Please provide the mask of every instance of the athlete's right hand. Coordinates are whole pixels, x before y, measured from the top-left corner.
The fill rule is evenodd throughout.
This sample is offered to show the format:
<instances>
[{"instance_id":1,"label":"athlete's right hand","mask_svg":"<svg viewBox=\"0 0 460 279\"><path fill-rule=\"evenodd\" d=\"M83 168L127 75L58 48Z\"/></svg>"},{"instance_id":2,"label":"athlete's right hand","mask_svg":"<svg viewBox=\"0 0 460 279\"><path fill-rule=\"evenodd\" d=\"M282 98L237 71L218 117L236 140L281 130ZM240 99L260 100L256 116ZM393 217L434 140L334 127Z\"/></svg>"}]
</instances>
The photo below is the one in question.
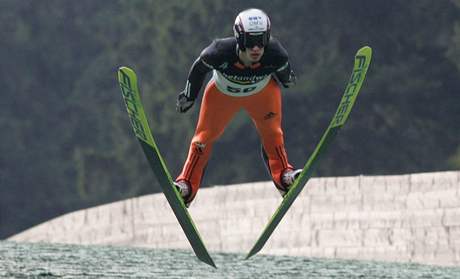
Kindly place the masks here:
<instances>
[{"instance_id":1,"label":"athlete's right hand","mask_svg":"<svg viewBox=\"0 0 460 279\"><path fill-rule=\"evenodd\" d=\"M176 110L181 113L185 113L187 111L193 106L194 102L194 100L190 99L186 96L185 91L182 91L178 96L176 104Z\"/></svg>"}]
</instances>

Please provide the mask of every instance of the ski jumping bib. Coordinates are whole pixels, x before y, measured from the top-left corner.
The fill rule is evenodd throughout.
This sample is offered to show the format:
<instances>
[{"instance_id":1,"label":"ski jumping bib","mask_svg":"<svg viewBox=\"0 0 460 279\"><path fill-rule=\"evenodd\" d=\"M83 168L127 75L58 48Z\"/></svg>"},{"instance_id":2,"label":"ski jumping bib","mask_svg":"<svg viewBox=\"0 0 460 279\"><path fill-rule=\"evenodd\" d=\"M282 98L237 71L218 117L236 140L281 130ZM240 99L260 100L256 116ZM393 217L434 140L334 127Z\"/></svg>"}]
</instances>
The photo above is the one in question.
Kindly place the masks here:
<instances>
[{"instance_id":1,"label":"ski jumping bib","mask_svg":"<svg viewBox=\"0 0 460 279\"><path fill-rule=\"evenodd\" d=\"M230 96L240 97L249 96L257 93L261 91L269 82L271 78L271 75L267 75L263 77L255 77L247 78L244 80L236 80L243 78L240 76L236 76L226 77L221 73L219 71L213 70L213 75L211 81L215 81L217 88L223 93ZM234 79L235 81L230 80Z\"/></svg>"}]
</instances>

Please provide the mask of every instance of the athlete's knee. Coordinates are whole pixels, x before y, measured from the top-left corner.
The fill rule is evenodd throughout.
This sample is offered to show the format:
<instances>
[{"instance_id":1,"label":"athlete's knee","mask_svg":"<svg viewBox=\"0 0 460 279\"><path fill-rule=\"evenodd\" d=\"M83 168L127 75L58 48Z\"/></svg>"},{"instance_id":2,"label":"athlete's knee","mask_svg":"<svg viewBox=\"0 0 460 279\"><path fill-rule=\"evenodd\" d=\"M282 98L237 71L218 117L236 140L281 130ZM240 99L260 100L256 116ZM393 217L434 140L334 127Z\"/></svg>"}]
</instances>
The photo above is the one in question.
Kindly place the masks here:
<instances>
[{"instance_id":1,"label":"athlete's knee","mask_svg":"<svg viewBox=\"0 0 460 279\"><path fill-rule=\"evenodd\" d=\"M268 129L262 132L261 135L263 142L269 145L278 145L283 144L284 140L284 135L282 129L278 128L274 128L272 129Z\"/></svg>"},{"instance_id":2,"label":"athlete's knee","mask_svg":"<svg viewBox=\"0 0 460 279\"><path fill-rule=\"evenodd\" d=\"M214 142L220 137L220 133L218 133L208 130L204 131L202 131L195 134L192 140L192 143L197 143L201 145L210 145Z\"/></svg>"}]
</instances>

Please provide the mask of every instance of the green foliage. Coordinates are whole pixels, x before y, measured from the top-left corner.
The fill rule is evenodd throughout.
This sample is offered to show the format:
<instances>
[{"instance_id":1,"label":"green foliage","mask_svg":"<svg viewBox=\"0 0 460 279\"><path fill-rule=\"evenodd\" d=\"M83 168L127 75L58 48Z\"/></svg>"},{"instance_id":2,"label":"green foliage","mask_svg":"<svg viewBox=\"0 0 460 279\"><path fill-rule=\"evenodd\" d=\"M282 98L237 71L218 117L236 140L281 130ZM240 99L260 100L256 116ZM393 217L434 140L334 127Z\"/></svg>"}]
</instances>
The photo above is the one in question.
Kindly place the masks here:
<instances>
[{"instance_id":1,"label":"green foliage","mask_svg":"<svg viewBox=\"0 0 460 279\"><path fill-rule=\"evenodd\" d=\"M460 109L459 85L460 55L460 18L458 1L330 1L231 1L142 1L138 0L26 1L5 0L0 2L1 76L0 128L2 132L0 150L0 238L65 212L102 203L160 191L131 130L116 80L116 69L122 65L130 66L138 72L141 92L147 114L158 144L174 177L181 170L195 126L200 103L184 116L175 112L176 95L183 89L189 68L200 52L213 38L231 36L233 20L239 10L252 6L265 8L271 18L273 35L279 38L290 53L290 60L298 76L298 85L284 91L284 126L287 148L291 161L297 166L303 165L333 113L349 76L355 51L365 44L374 49L373 61L357 105L341 135L319 166L318 175L384 174L442 170L459 168ZM258 136L250 120L243 112L235 118L215 146L203 186L269 179L260 158Z\"/></svg>"}]
</instances>

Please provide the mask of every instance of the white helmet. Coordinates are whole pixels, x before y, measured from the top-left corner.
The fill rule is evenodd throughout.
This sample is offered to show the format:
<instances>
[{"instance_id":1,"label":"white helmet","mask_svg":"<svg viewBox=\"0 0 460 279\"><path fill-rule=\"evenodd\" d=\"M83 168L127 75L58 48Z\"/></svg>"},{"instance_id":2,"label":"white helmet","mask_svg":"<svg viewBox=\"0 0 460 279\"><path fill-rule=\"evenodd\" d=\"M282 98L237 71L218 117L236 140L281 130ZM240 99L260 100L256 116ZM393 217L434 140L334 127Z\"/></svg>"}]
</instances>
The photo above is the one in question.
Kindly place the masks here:
<instances>
[{"instance_id":1,"label":"white helmet","mask_svg":"<svg viewBox=\"0 0 460 279\"><path fill-rule=\"evenodd\" d=\"M264 47L268 44L270 37L270 32L271 26L269 18L265 12L259 9L252 8L243 11L239 13L235 20L234 27L234 35L237 40L238 46L242 51L245 51L246 47L251 48L255 46Z\"/></svg>"}]
</instances>

